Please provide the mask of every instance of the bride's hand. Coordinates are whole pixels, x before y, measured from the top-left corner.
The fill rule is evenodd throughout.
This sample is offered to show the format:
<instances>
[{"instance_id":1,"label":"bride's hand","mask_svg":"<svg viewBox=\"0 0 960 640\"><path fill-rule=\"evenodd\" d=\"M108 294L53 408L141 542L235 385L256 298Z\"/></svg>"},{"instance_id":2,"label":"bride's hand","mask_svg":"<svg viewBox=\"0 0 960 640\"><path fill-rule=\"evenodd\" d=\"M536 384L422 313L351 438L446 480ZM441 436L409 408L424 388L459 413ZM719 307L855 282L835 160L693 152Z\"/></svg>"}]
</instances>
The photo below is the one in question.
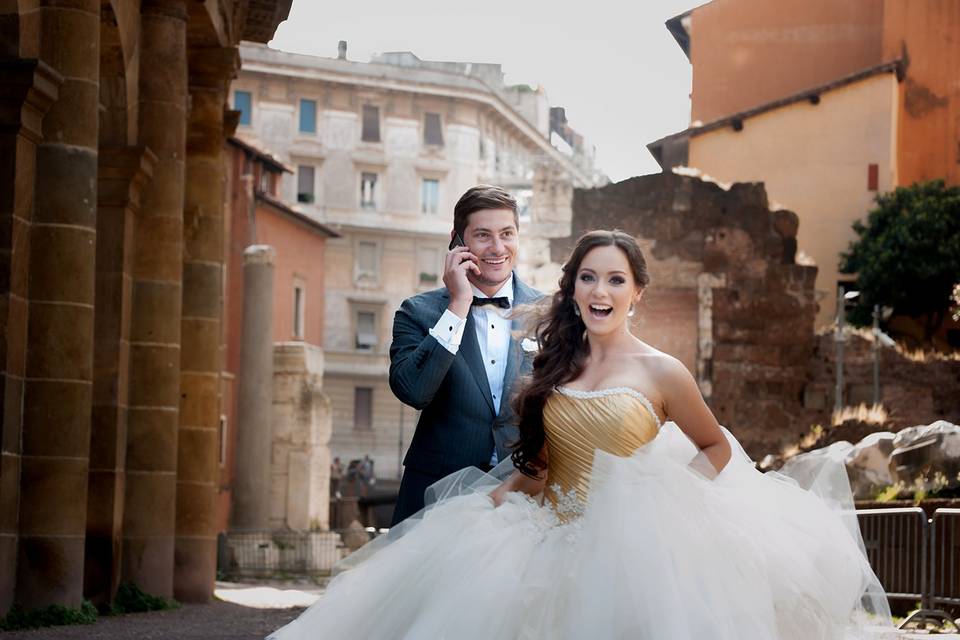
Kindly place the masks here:
<instances>
[{"instance_id":1,"label":"bride's hand","mask_svg":"<svg viewBox=\"0 0 960 640\"><path fill-rule=\"evenodd\" d=\"M488 494L492 501L495 507L499 507L504 502L506 494L509 490L508 486L508 482L503 482Z\"/></svg>"},{"instance_id":2,"label":"bride's hand","mask_svg":"<svg viewBox=\"0 0 960 640\"><path fill-rule=\"evenodd\" d=\"M499 507L504 501L507 493L513 491L519 491L531 496L535 496L542 492L544 488L546 480L545 469L541 476L537 478L531 478L522 474L518 471L514 471L512 475L494 489L489 495L495 507Z\"/></svg>"}]
</instances>

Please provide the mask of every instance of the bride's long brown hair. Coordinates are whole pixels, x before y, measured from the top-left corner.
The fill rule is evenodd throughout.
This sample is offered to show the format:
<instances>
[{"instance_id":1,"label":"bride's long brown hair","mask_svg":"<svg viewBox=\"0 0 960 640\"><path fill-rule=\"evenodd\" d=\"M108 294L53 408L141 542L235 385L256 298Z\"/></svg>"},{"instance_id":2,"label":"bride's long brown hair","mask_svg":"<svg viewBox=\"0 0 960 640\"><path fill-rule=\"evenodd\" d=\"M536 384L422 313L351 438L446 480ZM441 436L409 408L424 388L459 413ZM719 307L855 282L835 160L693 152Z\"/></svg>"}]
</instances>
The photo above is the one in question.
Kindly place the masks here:
<instances>
[{"instance_id":1,"label":"bride's long brown hair","mask_svg":"<svg viewBox=\"0 0 960 640\"><path fill-rule=\"evenodd\" d=\"M576 379L583 371L585 360L589 352L589 343L584 339L585 325L575 311L574 291L577 273L586 254L596 247L616 246L626 255L635 283L642 288L647 286L649 279L645 259L634 237L620 231L597 230L586 233L580 237L567 262L563 266L558 290L553 296L548 308L533 319L533 333L539 345L539 354L534 358L532 375L513 399L513 408L518 420L520 436L512 455L514 466L525 475L536 478L546 465L540 455L545 442L543 411L547 400L557 386Z\"/></svg>"}]
</instances>

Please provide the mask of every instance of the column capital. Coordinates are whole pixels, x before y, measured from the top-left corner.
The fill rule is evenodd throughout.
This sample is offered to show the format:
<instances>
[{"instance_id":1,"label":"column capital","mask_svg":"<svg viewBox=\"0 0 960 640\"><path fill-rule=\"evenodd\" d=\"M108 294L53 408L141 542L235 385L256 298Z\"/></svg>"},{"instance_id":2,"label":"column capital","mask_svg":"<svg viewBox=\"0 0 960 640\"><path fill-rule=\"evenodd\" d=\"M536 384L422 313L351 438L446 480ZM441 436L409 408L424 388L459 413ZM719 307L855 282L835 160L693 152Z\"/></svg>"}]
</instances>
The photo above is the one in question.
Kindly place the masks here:
<instances>
[{"instance_id":1,"label":"column capital","mask_svg":"<svg viewBox=\"0 0 960 640\"><path fill-rule=\"evenodd\" d=\"M240 67L241 62L238 47L214 47L190 47L188 57L189 89L211 89L225 92L231 80L235 78Z\"/></svg>"},{"instance_id":2,"label":"column capital","mask_svg":"<svg viewBox=\"0 0 960 640\"><path fill-rule=\"evenodd\" d=\"M141 16L164 16L182 20L186 22L189 17L186 0L142 0L141 7Z\"/></svg>"},{"instance_id":3,"label":"column capital","mask_svg":"<svg viewBox=\"0 0 960 640\"><path fill-rule=\"evenodd\" d=\"M18 59L0 59L0 132L17 135L21 133L35 143L39 143L42 138L42 121L44 116L59 96L59 88L63 81L63 76L44 62L36 59Z\"/></svg>"},{"instance_id":4,"label":"column capital","mask_svg":"<svg viewBox=\"0 0 960 640\"><path fill-rule=\"evenodd\" d=\"M273 265L275 261L276 251L271 245L249 245L244 249L243 256L243 261L244 265Z\"/></svg>"},{"instance_id":5,"label":"column capital","mask_svg":"<svg viewBox=\"0 0 960 640\"><path fill-rule=\"evenodd\" d=\"M98 155L98 206L130 207L135 213L139 208L140 198L144 186L149 183L153 176L153 170L157 162L157 157L147 146L127 146L125 147L100 147Z\"/></svg>"},{"instance_id":6,"label":"column capital","mask_svg":"<svg viewBox=\"0 0 960 640\"><path fill-rule=\"evenodd\" d=\"M224 109L223 121L224 137L224 141L230 138L234 135L239 124L241 113L240 111L231 109Z\"/></svg>"}]
</instances>

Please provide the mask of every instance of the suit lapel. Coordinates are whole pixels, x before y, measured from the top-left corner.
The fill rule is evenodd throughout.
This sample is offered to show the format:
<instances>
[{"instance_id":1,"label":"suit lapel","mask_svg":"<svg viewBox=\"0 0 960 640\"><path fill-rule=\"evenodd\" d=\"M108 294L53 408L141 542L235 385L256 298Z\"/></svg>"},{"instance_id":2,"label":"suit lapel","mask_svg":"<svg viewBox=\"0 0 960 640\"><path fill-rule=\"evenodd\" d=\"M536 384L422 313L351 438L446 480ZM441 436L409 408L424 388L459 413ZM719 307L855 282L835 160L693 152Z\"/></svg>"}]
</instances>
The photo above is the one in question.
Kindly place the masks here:
<instances>
[{"instance_id":1,"label":"suit lapel","mask_svg":"<svg viewBox=\"0 0 960 640\"><path fill-rule=\"evenodd\" d=\"M473 315L471 310L468 314L460 347L461 352L467 365L474 377L490 410L494 414L494 406L490 388L478 343Z\"/></svg>"}]
</instances>

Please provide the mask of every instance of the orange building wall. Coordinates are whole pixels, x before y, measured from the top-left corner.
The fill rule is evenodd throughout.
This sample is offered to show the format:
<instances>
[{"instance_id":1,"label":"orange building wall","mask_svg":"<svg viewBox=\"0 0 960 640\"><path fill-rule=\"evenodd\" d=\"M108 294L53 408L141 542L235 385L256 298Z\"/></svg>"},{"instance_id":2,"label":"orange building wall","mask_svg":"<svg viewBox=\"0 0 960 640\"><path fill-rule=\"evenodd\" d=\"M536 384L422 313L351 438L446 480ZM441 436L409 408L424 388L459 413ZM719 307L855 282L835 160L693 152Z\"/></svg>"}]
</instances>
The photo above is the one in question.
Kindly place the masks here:
<instances>
[{"instance_id":1,"label":"orange building wall","mask_svg":"<svg viewBox=\"0 0 960 640\"><path fill-rule=\"evenodd\" d=\"M707 122L822 84L884 61L882 48L883 0L715 0L692 11L690 53L692 68L692 120Z\"/></svg>"},{"instance_id":2,"label":"orange building wall","mask_svg":"<svg viewBox=\"0 0 960 640\"><path fill-rule=\"evenodd\" d=\"M249 244L249 227L246 213L250 204L248 183L242 179L244 154L230 145L226 145L225 160L229 165L227 174L224 237L224 245L227 249L226 253L224 301L224 335L223 374L221 378L221 412L226 418L226 456L220 467L220 489L217 507L217 521L219 530L224 531L228 528L232 496L231 489L235 466L237 375L239 368L239 349L241 332L242 300L242 249Z\"/></svg>"},{"instance_id":3,"label":"orange building wall","mask_svg":"<svg viewBox=\"0 0 960 640\"><path fill-rule=\"evenodd\" d=\"M257 243L273 246L277 251L274 271L273 332L275 342L298 340L294 335L294 282L297 278L305 286L305 320L303 341L315 345L322 345L323 333L324 250L325 238L307 226L292 220L261 204L257 212Z\"/></svg>"},{"instance_id":4,"label":"orange building wall","mask_svg":"<svg viewBox=\"0 0 960 640\"><path fill-rule=\"evenodd\" d=\"M243 252L250 244L269 244L275 248L273 315L273 342L293 340L293 283L295 274L304 283L306 294L304 341L321 346L323 337L324 250L326 238L308 225L293 220L259 202L251 213L252 181L243 178L245 153L228 144L226 148L227 176L224 241L227 248L224 299L225 308L223 372L221 384L221 411L226 418L227 428L225 461L220 468L220 489L216 518L221 531L228 528L231 504L231 488L234 475L237 419L236 403L239 386L239 371L243 300Z\"/></svg>"},{"instance_id":5,"label":"orange building wall","mask_svg":"<svg viewBox=\"0 0 960 640\"><path fill-rule=\"evenodd\" d=\"M690 18L692 78L692 120L707 122L824 84L865 68L907 56L907 66L898 112L896 184L901 185L943 177L951 184L960 184L960 23L960 3L955 0L759 0L716 0L693 10Z\"/></svg>"},{"instance_id":6,"label":"orange building wall","mask_svg":"<svg viewBox=\"0 0 960 640\"><path fill-rule=\"evenodd\" d=\"M899 109L897 174L899 184L908 185L918 181L943 178L950 184L960 184L960 3L955 0L885 0L883 46L886 59L893 59L906 53L908 63Z\"/></svg>"}]
</instances>

